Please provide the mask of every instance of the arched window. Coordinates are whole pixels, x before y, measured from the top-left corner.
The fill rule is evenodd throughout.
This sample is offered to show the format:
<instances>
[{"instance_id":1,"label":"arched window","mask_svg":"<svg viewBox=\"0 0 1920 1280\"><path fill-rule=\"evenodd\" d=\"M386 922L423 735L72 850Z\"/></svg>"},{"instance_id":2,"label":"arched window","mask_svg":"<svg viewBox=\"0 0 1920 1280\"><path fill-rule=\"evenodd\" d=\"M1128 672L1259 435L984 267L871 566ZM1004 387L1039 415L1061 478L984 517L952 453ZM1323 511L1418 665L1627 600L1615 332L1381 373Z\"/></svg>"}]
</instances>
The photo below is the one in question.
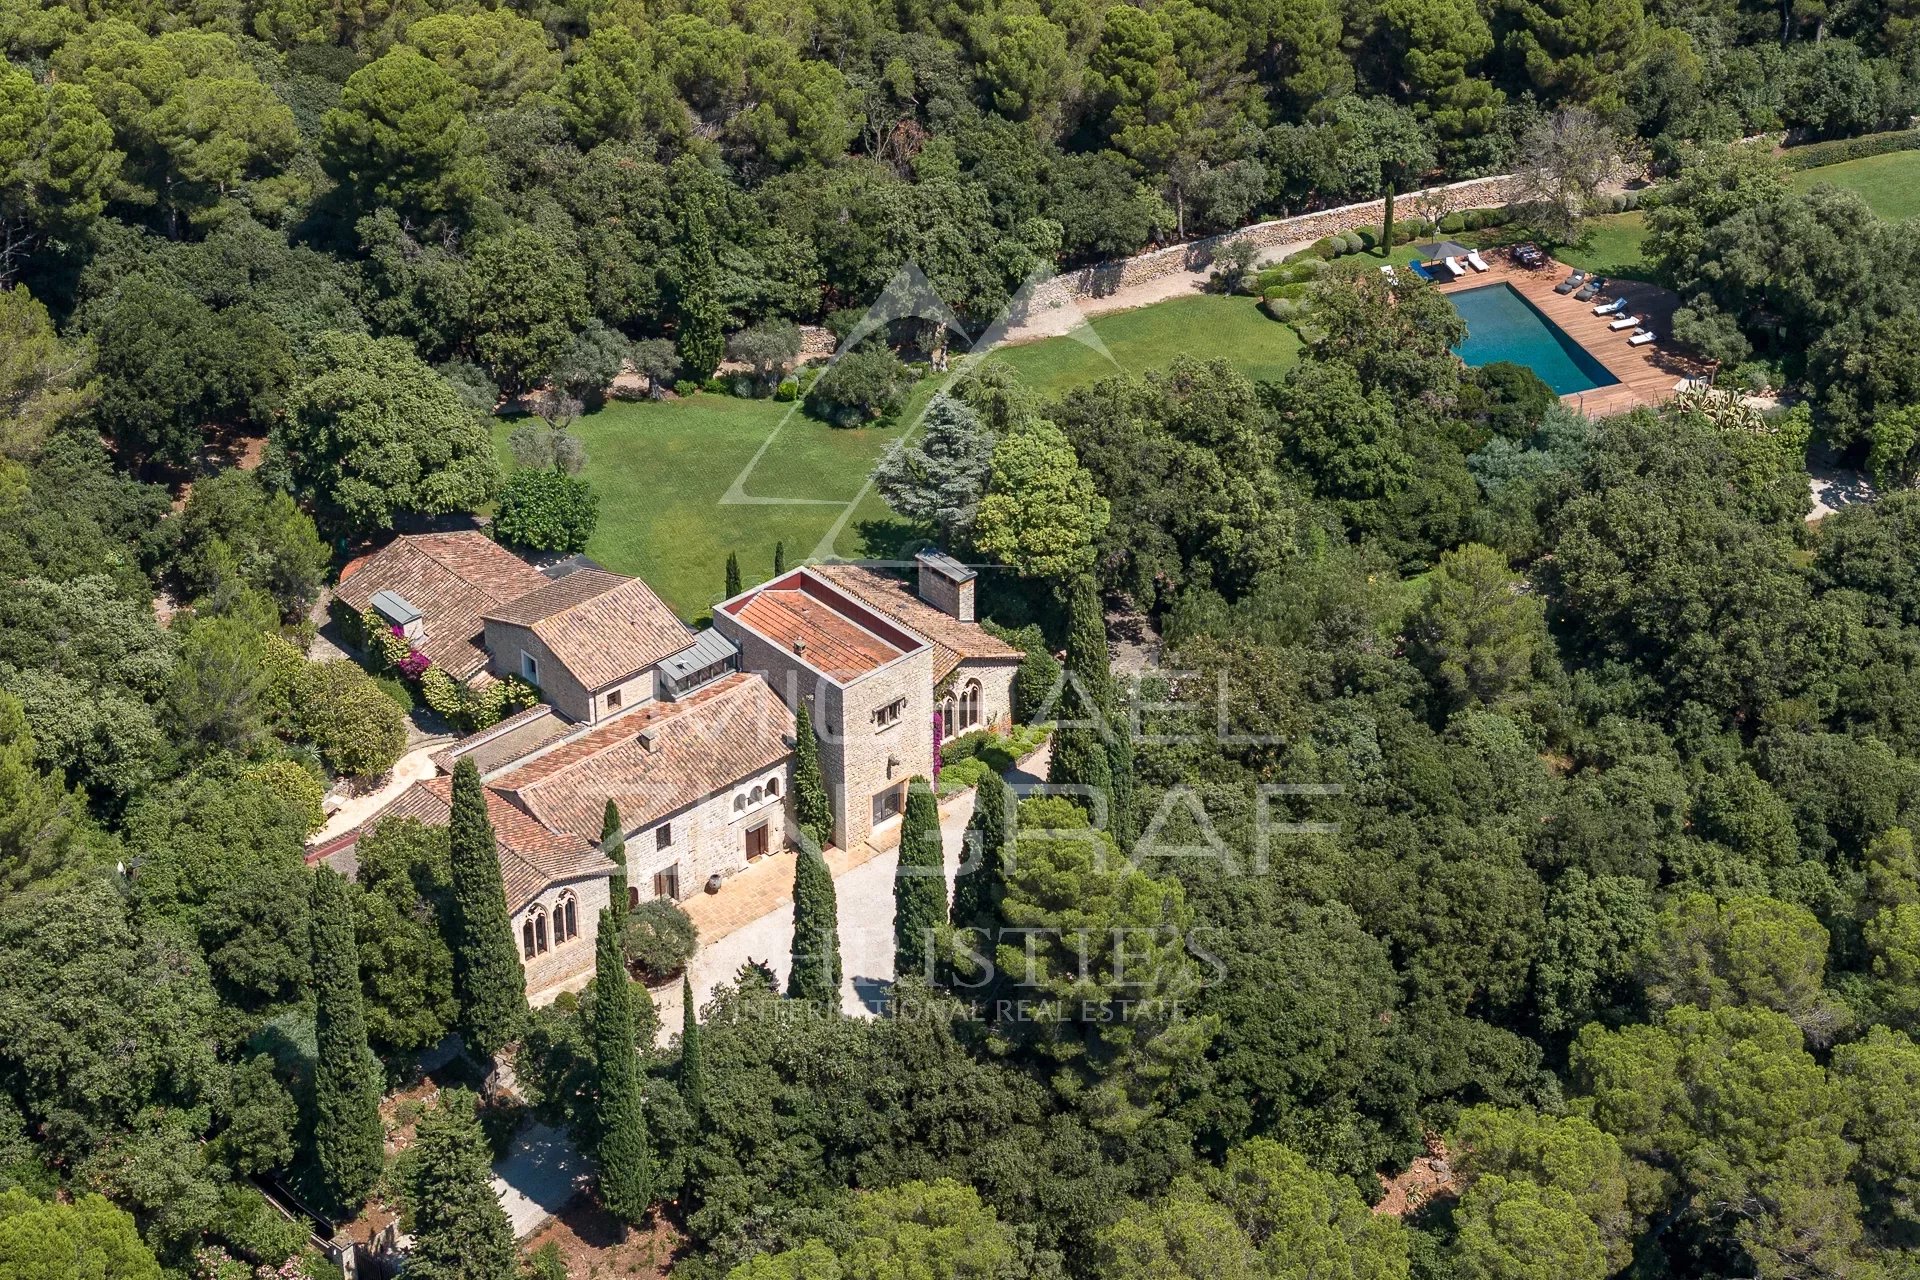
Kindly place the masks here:
<instances>
[{"instance_id":1,"label":"arched window","mask_svg":"<svg viewBox=\"0 0 1920 1280\"><path fill-rule=\"evenodd\" d=\"M629 909L637 908L641 900L640 895L640 891L637 886L630 885L627 890Z\"/></svg>"},{"instance_id":2,"label":"arched window","mask_svg":"<svg viewBox=\"0 0 1920 1280\"><path fill-rule=\"evenodd\" d=\"M979 681L971 680L963 687L960 697L960 727L964 730L978 727L982 718L982 687Z\"/></svg>"},{"instance_id":3,"label":"arched window","mask_svg":"<svg viewBox=\"0 0 1920 1280\"><path fill-rule=\"evenodd\" d=\"M766 792L769 797L777 797L780 793L780 780L776 777L768 780L766 784Z\"/></svg>"},{"instance_id":4,"label":"arched window","mask_svg":"<svg viewBox=\"0 0 1920 1280\"><path fill-rule=\"evenodd\" d=\"M762 787L757 785L751 789L749 796L749 803L755 805L761 803L764 798L764 791Z\"/></svg>"},{"instance_id":5,"label":"arched window","mask_svg":"<svg viewBox=\"0 0 1920 1280\"><path fill-rule=\"evenodd\" d=\"M940 734L943 741L954 736L958 722L955 698L950 693L942 701L940 708Z\"/></svg>"},{"instance_id":6,"label":"arched window","mask_svg":"<svg viewBox=\"0 0 1920 1280\"><path fill-rule=\"evenodd\" d=\"M736 795L733 805L734 812L743 812L746 806L746 799L744 795Z\"/></svg>"},{"instance_id":7,"label":"arched window","mask_svg":"<svg viewBox=\"0 0 1920 1280\"><path fill-rule=\"evenodd\" d=\"M535 948L534 925L532 918L528 918L523 924L523 957L530 960L536 953Z\"/></svg>"},{"instance_id":8,"label":"arched window","mask_svg":"<svg viewBox=\"0 0 1920 1280\"><path fill-rule=\"evenodd\" d=\"M570 940L578 935L577 918L577 900L572 891L564 893L556 906L554 916L554 941L556 945Z\"/></svg>"},{"instance_id":9,"label":"arched window","mask_svg":"<svg viewBox=\"0 0 1920 1280\"><path fill-rule=\"evenodd\" d=\"M545 953L549 948L548 921L546 912L544 908L536 908L533 917L535 940L537 953Z\"/></svg>"}]
</instances>

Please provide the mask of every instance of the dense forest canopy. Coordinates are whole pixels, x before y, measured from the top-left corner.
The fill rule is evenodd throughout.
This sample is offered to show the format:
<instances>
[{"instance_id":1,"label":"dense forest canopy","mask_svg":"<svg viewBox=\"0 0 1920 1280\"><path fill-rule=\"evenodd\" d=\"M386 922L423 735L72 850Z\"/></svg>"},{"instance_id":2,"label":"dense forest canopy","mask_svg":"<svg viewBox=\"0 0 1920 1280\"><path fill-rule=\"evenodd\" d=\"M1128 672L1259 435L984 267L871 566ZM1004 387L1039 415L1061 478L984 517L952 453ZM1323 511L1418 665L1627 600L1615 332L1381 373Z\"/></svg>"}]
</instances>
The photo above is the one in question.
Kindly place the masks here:
<instances>
[{"instance_id":1,"label":"dense forest canopy","mask_svg":"<svg viewBox=\"0 0 1920 1280\"><path fill-rule=\"evenodd\" d=\"M1920 32L1907 5L1606 0L1174 0L1121 4L370 4L0 2L0 1200L0 1276L50 1280L320 1276L328 1265L265 1192L344 1223L371 1201L396 1204L433 1280L554 1280L553 1257L522 1259L485 1179L490 1159L528 1115L565 1127L600 1163L596 1202L624 1223L670 1222L681 1277L1336 1277L1437 1280L1920 1276L1920 496L1920 287L1911 234L1844 190L1793 187L1762 132L1830 140L1907 125L1920 98ZM1659 180L1645 200L1648 272L1679 295L1673 338L1791 394L1773 404L1707 391L1593 422L1518 365L1461 366L1458 314L1424 285L1329 269L1310 284L1313 339L1280 377L1186 357L1043 397L999 364L961 363L875 477L905 531L981 563L980 611L1021 650L1020 718L1055 721L1050 780L1074 795L1014 798L984 769L969 838L987 856L946 902L902 894L901 979L886 1017L841 1011L833 875L812 847L795 860L795 948L832 955L823 981L749 965L662 1036L631 948L676 948L672 913L609 915L592 988L529 1012L500 922L499 873L477 775L456 774L450 827L384 822L362 841L350 881L304 863L328 790L382 779L409 744L409 714L492 724L521 696L316 658L315 611L345 557L423 520L488 513L500 538L549 552L581 551L599 511L574 424L625 368L693 395L727 358L754 394L803 402L799 431L892 422L920 376L879 336L803 387L785 374L812 323L842 332L910 264L975 332L1034 274L1439 180L1507 172L1570 119ZM1871 469L1884 494L1809 525L1807 451L1818 442ZM379 1107L456 1030L480 1089ZM1108 663L1108 608L1164 639L1163 662L1123 678ZM807 842L832 829L802 713L794 807ZM917 786L903 856L933 857L939 813ZM487 1090L494 1053L511 1055L524 1102ZM523 409L502 475L490 416ZM1419 1159L1446 1169L1423 1201L1403 1174Z\"/></svg>"}]
</instances>

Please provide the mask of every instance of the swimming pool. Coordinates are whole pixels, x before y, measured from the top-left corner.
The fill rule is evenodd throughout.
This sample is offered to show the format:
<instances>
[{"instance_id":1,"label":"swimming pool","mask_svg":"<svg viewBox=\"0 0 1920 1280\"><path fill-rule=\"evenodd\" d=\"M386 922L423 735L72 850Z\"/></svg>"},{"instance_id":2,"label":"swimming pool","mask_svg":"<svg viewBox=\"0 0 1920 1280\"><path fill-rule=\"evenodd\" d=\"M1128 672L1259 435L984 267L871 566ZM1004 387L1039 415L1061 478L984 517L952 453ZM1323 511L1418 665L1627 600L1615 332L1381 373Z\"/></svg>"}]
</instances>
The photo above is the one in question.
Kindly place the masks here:
<instances>
[{"instance_id":1,"label":"swimming pool","mask_svg":"<svg viewBox=\"0 0 1920 1280\"><path fill-rule=\"evenodd\" d=\"M1469 366L1477 367L1506 360L1529 368L1561 396L1618 383L1618 379L1520 293L1504 282L1447 294L1449 300L1467 324L1468 336L1452 350Z\"/></svg>"}]
</instances>

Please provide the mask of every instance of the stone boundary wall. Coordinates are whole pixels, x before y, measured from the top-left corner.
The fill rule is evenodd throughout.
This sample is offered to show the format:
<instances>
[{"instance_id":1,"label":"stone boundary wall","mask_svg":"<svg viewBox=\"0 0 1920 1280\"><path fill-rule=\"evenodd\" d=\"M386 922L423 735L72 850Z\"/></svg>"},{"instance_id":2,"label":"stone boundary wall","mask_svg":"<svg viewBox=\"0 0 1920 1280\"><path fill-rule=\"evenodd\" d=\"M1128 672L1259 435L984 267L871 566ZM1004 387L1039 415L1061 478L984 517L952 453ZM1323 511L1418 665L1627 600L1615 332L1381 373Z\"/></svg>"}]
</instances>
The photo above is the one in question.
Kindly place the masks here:
<instances>
[{"instance_id":1,"label":"stone boundary wall","mask_svg":"<svg viewBox=\"0 0 1920 1280\"><path fill-rule=\"evenodd\" d=\"M1127 286L1181 272L1199 271L1209 265L1218 249L1228 241L1244 239L1261 248L1313 240L1339 232L1380 225L1384 216L1384 199L1377 199L1258 224L1131 257L1098 263L1060 274L1049 283L1076 301L1107 296ZM1501 206L1510 202L1517 185L1515 176L1499 174L1396 196L1397 219L1421 218L1420 207L1430 203L1443 204L1445 212Z\"/></svg>"}]
</instances>

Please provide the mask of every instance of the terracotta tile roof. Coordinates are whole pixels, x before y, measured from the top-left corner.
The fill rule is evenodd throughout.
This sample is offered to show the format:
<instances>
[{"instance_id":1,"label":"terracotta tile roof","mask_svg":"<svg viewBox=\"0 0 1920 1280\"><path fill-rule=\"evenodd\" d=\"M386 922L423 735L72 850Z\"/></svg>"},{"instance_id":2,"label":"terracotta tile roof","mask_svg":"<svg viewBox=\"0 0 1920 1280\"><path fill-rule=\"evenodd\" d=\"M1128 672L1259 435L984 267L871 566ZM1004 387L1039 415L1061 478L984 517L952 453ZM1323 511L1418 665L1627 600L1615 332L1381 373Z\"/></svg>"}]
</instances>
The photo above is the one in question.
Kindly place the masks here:
<instances>
[{"instance_id":1,"label":"terracotta tile roof","mask_svg":"<svg viewBox=\"0 0 1920 1280\"><path fill-rule=\"evenodd\" d=\"M426 631L420 649L456 679L467 680L486 665L487 658L481 643L483 613L544 586L549 582L540 572L478 532L463 532L399 536L386 546L346 567L335 595L357 611L366 611L374 593L385 589L400 595L422 613Z\"/></svg>"},{"instance_id":2,"label":"terracotta tile roof","mask_svg":"<svg viewBox=\"0 0 1920 1280\"><path fill-rule=\"evenodd\" d=\"M643 581L594 568L577 570L513 600L488 609L487 619L529 627L587 689L596 689L622 679L694 644L694 634Z\"/></svg>"},{"instance_id":3,"label":"terracotta tile roof","mask_svg":"<svg viewBox=\"0 0 1920 1280\"><path fill-rule=\"evenodd\" d=\"M596 840L548 829L518 808L495 787L486 787L488 817L494 829L509 913L516 912L552 884L569 880L613 875L617 868L600 850ZM452 778L443 775L415 783L361 828L365 831L388 817L412 817L428 825L443 826L450 822Z\"/></svg>"},{"instance_id":4,"label":"terracotta tile roof","mask_svg":"<svg viewBox=\"0 0 1920 1280\"><path fill-rule=\"evenodd\" d=\"M813 668L842 683L876 669L907 651L861 627L812 593L794 588L769 588L758 591L731 610L733 616L786 651L793 652L796 642L805 644L798 656Z\"/></svg>"},{"instance_id":5,"label":"terracotta tile roof","mask_svg":"<svg viewBox=\"0 0 1920 1280\"><path fill-rule=\"evenodd\" d=\"M607 799L613 798L628 826L649 824L783 761L790 753L793 715L764 681L751 674L734 673L680 702L652 702L601 723L496 778L490 785L550 828L597 839ZM640 740L641 731L652 731L653 749Z\"/></svg>"},{"instance_id":6,"label":"terracotta tile roof","mask_svg":"<svg viewBox=\"0 0 1920 1280\"><path fill-rule=\"evenodd\" d=\"M985 630L978 623L964 622L921 600L907 580L852 564L819 564L808 566L830 582L931 642L935 649L934 680L944 680L964 659L1020 661L1023 652Z\"/></svg>"}]
</instances>

